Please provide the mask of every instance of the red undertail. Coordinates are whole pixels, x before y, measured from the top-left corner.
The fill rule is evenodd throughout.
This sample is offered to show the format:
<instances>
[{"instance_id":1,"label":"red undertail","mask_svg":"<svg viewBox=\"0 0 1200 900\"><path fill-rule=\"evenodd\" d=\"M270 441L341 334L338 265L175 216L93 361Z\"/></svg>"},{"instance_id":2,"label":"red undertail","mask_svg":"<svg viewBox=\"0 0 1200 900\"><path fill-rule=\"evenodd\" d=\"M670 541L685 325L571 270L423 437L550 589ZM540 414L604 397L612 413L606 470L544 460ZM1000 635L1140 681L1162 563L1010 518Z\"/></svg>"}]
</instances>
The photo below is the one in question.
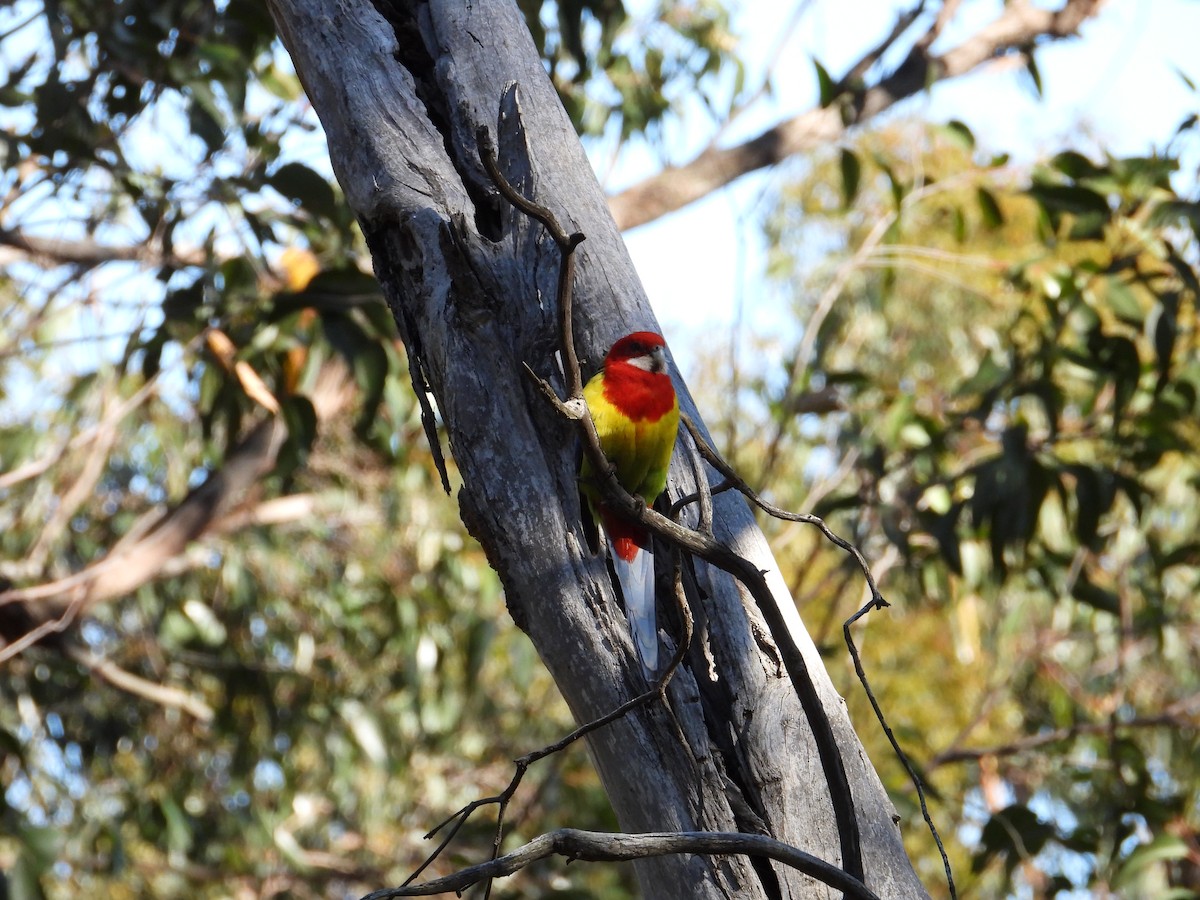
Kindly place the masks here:
<instances>
[{"instance_id":1,"label":"red undertail","mask_svg":"<svg viewBox=\"0 0 1200 900\"><path fill-rule=\"evenodd\" d=\"M621 586L626 614L646 679L652 683L657 676L658 642L655 601L654 566L648 531L644 527L608 513L601 508L601 517L612 554L613 566Z\"/></svg>"}]
</instances>

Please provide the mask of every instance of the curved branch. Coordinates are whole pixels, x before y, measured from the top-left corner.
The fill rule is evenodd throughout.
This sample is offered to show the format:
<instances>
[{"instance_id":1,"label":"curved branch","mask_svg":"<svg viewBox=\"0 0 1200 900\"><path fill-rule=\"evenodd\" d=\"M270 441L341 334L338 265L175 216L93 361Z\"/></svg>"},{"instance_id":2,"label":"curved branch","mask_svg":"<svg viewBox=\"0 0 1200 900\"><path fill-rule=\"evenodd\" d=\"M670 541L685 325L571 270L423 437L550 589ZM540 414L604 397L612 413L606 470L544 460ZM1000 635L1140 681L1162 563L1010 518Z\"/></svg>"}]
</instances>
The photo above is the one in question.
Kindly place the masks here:
<instances>
[{"instance_id":1,"label":"curved branch","mask_svg":"<svg viewBox=\"0 0 1200 900\"><path fill-rule=\"evenodd\" d=\"M509 854L485 863L470 867L448 876L419 884L374 891L362 900L392 900L396 898L461 892L480 882L512 874L536 861L557 855L573 860L598 861L625 861L677 854L741 854L776 860L838 890L854 900L878 900L877 896L860 882L837 867L799 849L762 835L718 832L694 832L634 834L593 832L573 829L560 829L538 837Z\"/></svg>"},{"instance_id":2,"label":"curved branch","mask_svg":"<svg viewBox=\"0 0 1200 900\"><path fill-rule=\"evenodd\" d=\"M1057 10L1040 9L1026 3L1006 4L999 17L957 46L940 55L931 53L929 47L946 22L940 14L926 36L919 40L896 71L871 86L856 90L843 78L839 86L844 96L826 107L814 108L775 125L751 139L732 147L707 149L689 162L664 171L609 198L609 206L621 230L627 230L662 217L704 197L740 177L840 139L853 126L863 122L940 81L960 77L1003 55L1024 51L1040 40L1058 41L1075 35L1081 24L1098 13L1103 0L1068 0ZM879 48L875 48L863 59L879 57ZM892 36L897 39L905 30L897 27ZM850 74L861 70L858 63L850 69Z\"/></svg>"},{"instance_id":3,"label":"curved branch","mask_svg":"<svg viewBox=\"0 0 1200 900\"><path fill-rule=\"evenodd\" d=\"M36 236L14 229L0 229L0 246L10 248L24 255L52 265L77 265L89 268L111 262L134 262L154 267L183 268L204 265L210 258L200 250L177 250L169 252L159 245L153 243L120 245L102 243L91 239L73 240Z\"/></svg>"},{"instance_id":4,"label":"curved branch","mask_svg":"<svg viewBox=\"0 0 1200 900\"><path fill-rule=\"evenodd\" d=\"M214 716L214 710L200 697L178 688L152 682L120 668L114 662L81 647L72 647L67 650L68 656L90 671L94 676L127 693L143 698L166 708L177 709L204 723L210 722Z\"/></svg>"},{"instance_id":5,"label":"curved branch","mask_svg":"<svg viewBox=\"0 0 1200 900\"><path fill-rule=\"evenodd\" d=\"M1083 723L1020 737L1003 744L980 748L962 747L951 747L933 756L925 765L926 772L954 763L974 762L987 757L1003 757L1016 755L1083 736L1108 734L1115 730L1128 730L1162 728L1177 730L1194 730L1200 727L1195 711L1188 708L1189 704L1195 706L1195 698L1189 698L1189 702L1175 703L1162 714L1136 717L1125 721Z\"/></svg>"}]
</instances>

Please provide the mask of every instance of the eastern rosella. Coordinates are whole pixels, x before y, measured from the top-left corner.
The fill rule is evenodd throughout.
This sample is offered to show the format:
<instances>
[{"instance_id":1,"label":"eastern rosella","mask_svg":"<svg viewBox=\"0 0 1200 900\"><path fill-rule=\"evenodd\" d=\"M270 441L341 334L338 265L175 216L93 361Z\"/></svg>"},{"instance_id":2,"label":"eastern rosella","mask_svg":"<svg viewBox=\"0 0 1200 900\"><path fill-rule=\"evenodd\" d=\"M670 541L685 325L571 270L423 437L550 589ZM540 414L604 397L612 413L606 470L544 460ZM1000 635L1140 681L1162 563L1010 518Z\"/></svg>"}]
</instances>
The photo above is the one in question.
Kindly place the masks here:
<instances>
[{"instance_id":1,"label":"eastern rosella","mask_svg":"<svg viewBox=\"0 0 1200 900\"><path fill-rule=\"evenodd\" d=\"M651 332L637 332L619 339L607 353L602 370L588 381L583 393L596 427L602 449L615 470L617 481L629 492L651 505L665 489L667 474L679 426L679 406L667 368L663 337ZM581 485L605 530L614 567L623 593L628 621L648 680L653 681L656 674L658 645L655 603L654 569L649 531L639 524L625 519L605 507L594 485L595 475L585 459L581 472Z\"/></svg>"}]
</instances>

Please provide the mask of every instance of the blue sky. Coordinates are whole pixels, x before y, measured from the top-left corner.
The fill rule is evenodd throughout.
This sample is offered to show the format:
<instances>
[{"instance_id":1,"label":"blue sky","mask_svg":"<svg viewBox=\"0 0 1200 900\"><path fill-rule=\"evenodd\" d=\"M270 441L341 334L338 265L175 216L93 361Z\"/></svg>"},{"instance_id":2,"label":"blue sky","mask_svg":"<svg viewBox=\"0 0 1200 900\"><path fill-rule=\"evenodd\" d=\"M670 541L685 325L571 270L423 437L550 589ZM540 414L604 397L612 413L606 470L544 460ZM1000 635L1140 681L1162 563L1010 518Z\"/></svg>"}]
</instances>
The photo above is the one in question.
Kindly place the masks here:
<instances>
[{"instance_id":1,"label":"blue sky","mask_svg":"<svg viewBox=\"0 0 1200 900\"><path fill-rule=\"evenodd\" d=\"M965 121L986 151L1009 152L1019 162L1071 146L1087 151L1103 147L1116 154L1148 153L1165 145L1182 119L1200 105L1178 73L1200 80L1195 41L1200 32L1200 2L1193 0L1109 0L1096 20L1086 23L1079 40L1059 43L1037 51L1045 97L1037 99L1025 74L1001 62L905 102L887 115ZM794 326L787 312L768 299L761 277L765 251L757 225L764 200L782 175L776 170L744 177L732 187L671 216L628 233L626 239L659 320L686 375L697 362L694 348L707 333L727 336L741 297L751 330L788 337ZM734 124L724 142L741 140L814 105L817 94L813 55L836 75L891 28L898 10L909 5L876 0L854 0L844 3L813 3L779 53L774 75L775 93ZM795 4L746 3L737 21L744 37L744 57L752 65L770 58ZM711 124L691 118L666 134L666 156L675 163L685 161L705 146L711 135ZM968 2L934 49L951 46L1000 12L1001 2ZM650 150L642 147L623 154L607 185L613 190L654 173L661 163ZM1195 184L1195 169L1181 177Z\"/></svg>"}]
</instances>

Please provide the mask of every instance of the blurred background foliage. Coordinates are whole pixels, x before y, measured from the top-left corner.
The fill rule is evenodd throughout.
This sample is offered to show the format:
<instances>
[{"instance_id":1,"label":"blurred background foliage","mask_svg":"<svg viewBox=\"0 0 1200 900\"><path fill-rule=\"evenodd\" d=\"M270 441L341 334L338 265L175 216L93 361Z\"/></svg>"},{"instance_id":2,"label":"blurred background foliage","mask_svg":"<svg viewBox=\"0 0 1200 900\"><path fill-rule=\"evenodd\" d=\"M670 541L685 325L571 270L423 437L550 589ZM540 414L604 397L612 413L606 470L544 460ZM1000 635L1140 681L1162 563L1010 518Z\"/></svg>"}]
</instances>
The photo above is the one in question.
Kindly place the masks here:
<instances>
[{"instance_id":1,"label":"blurred background foliage","mask_svg":"<svg viewBox=\"0 0 1200 900\"><path fill-rule=\"evenodd\" d=\"M530 646L507 617L498 583L440 485L403 356L356 227L330 174L319 130L261 3L21 1L0 10L2 180L0 228L0 865L9 897L346 897L401 880L430 849L422 835L461 805L504 786L513 758L570 730L570 717ZM763 223L771 242L770 292L808 326L780 370L729 371L727 354L707 361L699 402L748 480L781 505L820 513L865 550L892 605L855 631L884 709L930 786L964 896L1052 896L1060 889L1180 898L1200 891L1198 783L1198 429L1196 177L1178 164L1196 137L1193 119L1156 158L1124 159L1065 151L1030 171L977 146L966 126L895 119L791 166ZM717 126L766 86L746 86L729 9L716 2L650 5L634 15L618 0L551 4L521 3L549 70L582 134L655 141L663 124L698 97ZM904 818L910 853L935 896L941 873L910 788L873 722L839 639L840 624L864 599L853 566L808 529L764 522L805 619ZM608 829L615 822L580 748L537 768L517 799L512 842L561 825ZM545 865L498 885L498 896L627 897L634 887L627 868ZM491 839L483 818L466 828L442 868L479 859Z\"/></svg>"},{"instance_id":2,"label":"blurred background foliage","mask_svg":"<svg viewBox=\"0 0 1200 900\"><path fill-rule=\"evenodd\" d=\"M1197 203L1174 192L1177 156L1093 160L1066 150L1026 173L979 151L965 126L900 121L813 160L779 198L766 224L774 250L770 274L810 328L779 378L773 372L747 388L728 451L777 504L820 513L863 548L894 607L857 627L868 671L902 740L942 801L958 806L952 854L965 893L991 897L1015 872L1037 897L1073 888L1135 896L1192 896L1196 890L1198 655L1200 627L1193 598L1200 580L1200 432L1197 428ZM839 625L866 600L852 563L807 529L775 526L772 540L802 611L859 723L872 714L847 662ZM870 751L902 808L915 815L904 774L874 730L864 726ZM910 851L930 884L941 866L919 828L909 828ZM795 414L808 404L831 407L823 417ZM1195 142L1194 121L1179 133L1180 146Z\"/></svg>"}]
</instances>

